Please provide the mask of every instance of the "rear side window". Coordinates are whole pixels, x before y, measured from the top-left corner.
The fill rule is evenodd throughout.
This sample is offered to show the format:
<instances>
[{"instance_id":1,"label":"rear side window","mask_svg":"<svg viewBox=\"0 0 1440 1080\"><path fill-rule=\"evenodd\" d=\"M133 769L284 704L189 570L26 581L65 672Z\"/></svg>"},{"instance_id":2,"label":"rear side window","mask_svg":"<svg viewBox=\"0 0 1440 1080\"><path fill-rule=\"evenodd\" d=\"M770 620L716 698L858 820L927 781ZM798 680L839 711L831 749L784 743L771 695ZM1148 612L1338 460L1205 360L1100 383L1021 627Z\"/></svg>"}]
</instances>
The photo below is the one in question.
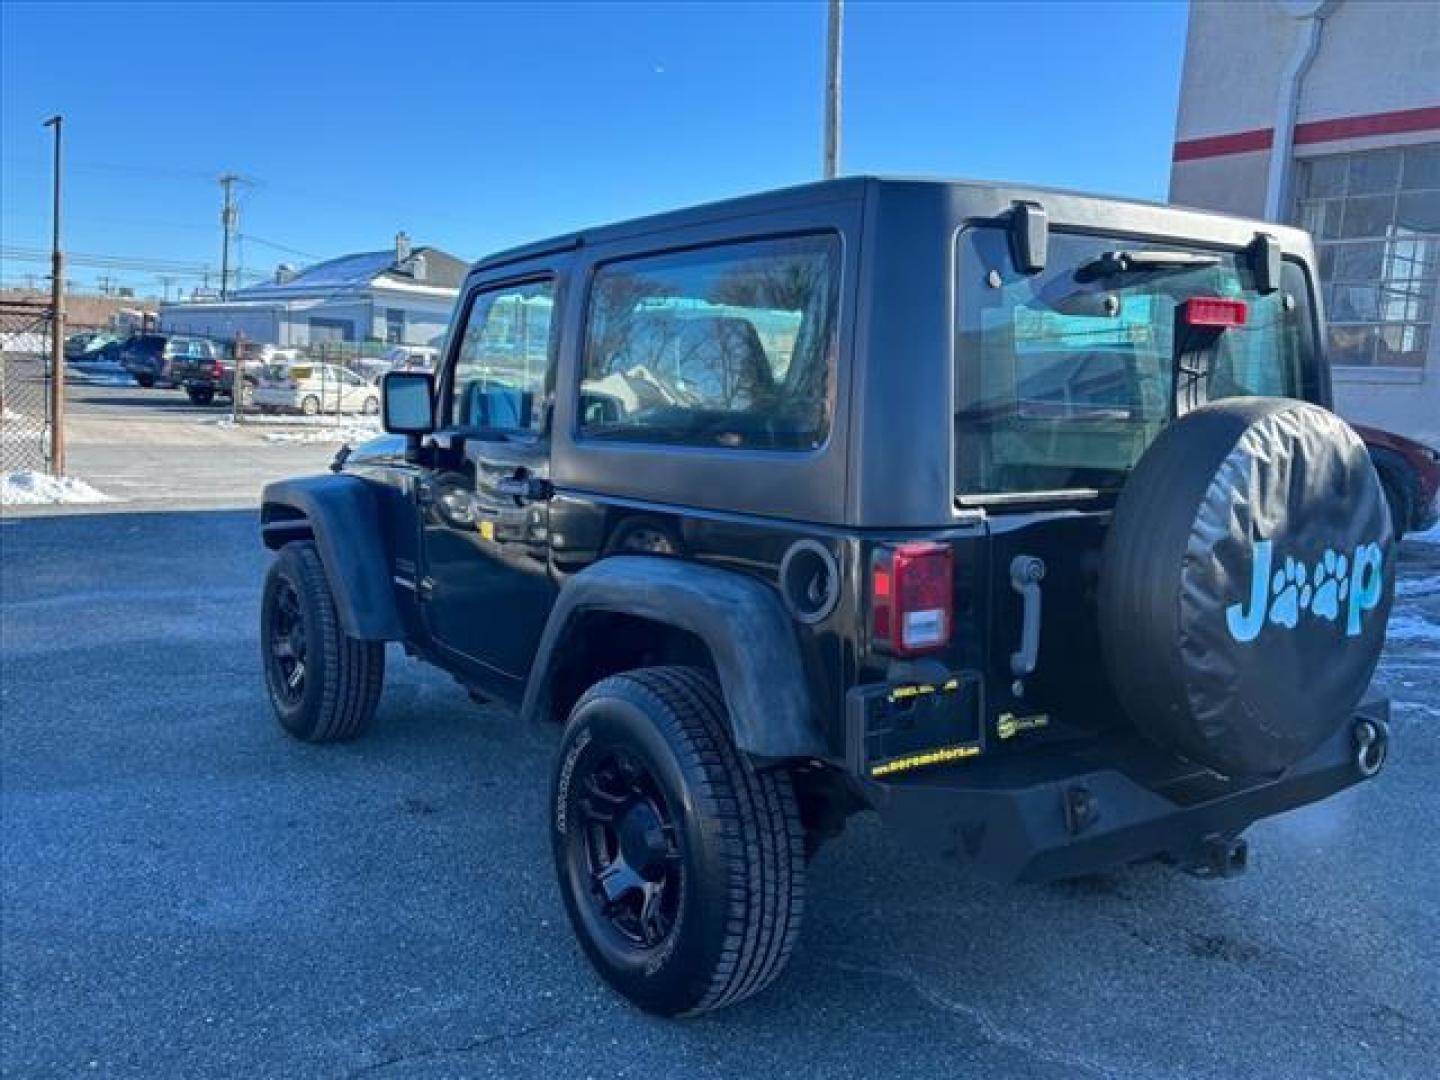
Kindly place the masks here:
<instances>
[{"instance_id":1,"label":"rear side window","mask_svg":"<svg viewBox=\"0 0 1440 1080\"><path fill-rule=\"evenodd\" d=\"M580 406L581 436L620 441L770 450L807 450L823 444L828 431L834 390L835 334L840 248L835 236L811 236L717 246L688 252L613 262L598 270L590 298Z\"/></svg>"}]
</instances>

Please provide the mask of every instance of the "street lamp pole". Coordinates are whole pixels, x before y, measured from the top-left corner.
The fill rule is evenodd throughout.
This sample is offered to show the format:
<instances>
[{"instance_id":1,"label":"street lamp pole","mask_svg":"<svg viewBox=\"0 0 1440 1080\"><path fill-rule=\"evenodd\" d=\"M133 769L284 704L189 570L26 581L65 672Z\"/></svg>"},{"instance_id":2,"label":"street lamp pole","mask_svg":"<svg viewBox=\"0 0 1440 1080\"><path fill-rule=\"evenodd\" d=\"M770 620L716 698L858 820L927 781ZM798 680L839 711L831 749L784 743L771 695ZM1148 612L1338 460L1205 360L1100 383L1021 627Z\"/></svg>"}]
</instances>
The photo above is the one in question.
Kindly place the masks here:
<instances>
[{"instance_id":1,"label":"street lamp pole","mask_svg":"<svg viewBox=\"0 0 1440 1080\"><path fill-rule=\"evenodd\" d=\"M829 0L826 66L823 164L823 177L830 180L837 176L839 168L841 133L841 66L843 15L843 0Z\"/></svg>"},{"instance_id":2,"label":"street lamp pole","mask_svg":"<svg viewBox=\"0 0 1440 1080\"><path fill-rule=\"evenodd\" d=\"M43 126L52 128L54 133L52 266L52 301L50 389L51 393L50 470L53 476L63 476L65 471L64 446L64 262L61 247L62 143L63 117L58 114L46 120Z\"/></svg>"}]
</instances>

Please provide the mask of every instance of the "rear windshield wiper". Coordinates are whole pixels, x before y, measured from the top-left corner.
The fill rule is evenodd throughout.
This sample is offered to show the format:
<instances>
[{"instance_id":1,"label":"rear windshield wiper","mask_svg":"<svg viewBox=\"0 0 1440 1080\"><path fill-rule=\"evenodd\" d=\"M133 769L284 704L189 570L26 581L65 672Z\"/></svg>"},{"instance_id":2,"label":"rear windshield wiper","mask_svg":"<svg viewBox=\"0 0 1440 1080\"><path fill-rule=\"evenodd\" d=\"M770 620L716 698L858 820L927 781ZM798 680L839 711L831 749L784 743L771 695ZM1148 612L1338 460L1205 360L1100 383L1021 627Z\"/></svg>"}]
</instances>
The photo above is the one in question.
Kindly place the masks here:
<instances>
[{"instance_id":1,"label":"rear windshield wiper","mask_svg":"<svg viewBox=\"0 0 1440 1080\"><path fill-rule=\"evenodd\" d=\"M1109 277L1130 273L1186 269L1219 265L1222 260L1219 255L1213 254L1179 251L1145 250L1115 250L1106 252L1096 258L1083 263L1076 271L1076 280L1090 280Z\"/></svg>"}]
</instances>

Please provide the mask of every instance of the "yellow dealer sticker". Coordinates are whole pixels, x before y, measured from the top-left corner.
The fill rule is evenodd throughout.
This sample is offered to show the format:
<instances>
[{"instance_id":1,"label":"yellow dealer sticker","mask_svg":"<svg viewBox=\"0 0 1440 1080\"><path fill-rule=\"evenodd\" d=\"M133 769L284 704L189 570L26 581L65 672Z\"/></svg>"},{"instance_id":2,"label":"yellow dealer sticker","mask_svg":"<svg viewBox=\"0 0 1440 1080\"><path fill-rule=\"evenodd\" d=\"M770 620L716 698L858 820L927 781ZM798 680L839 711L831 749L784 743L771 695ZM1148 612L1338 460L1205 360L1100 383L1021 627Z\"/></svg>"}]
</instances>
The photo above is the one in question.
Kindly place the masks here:
<instances>
[{"instance_id":1,"label":"yellow dealer sticker","mask_svg":"<svg viewBox=\"0 0 1440 1080\"><path fill-rule=\"evenodd\" d=\"M960 683L958 678L952 678L939 686L928 684L913 684L900 686L889 692L888 700L891 704L904 700L924 695L939 693L954 693L959 687Z\"/></svg>"},{"instance_id":2,"label":"yellow dealer sticker","mask_svg":"<svg viewBox=\"0 0 1440 1080\"><path fill-rule=\"evenodd\" d=\"M979 755L981 749L976 745L961 745L941 748L886 762L871 768L871 777L879 777L912 770L921 767L955 761Z\"/></svg>"},{"instance_id":3,"label":"yellow dealer sticker","mask_svg":"<svg viewBox=\"0 0 1440 1080\"><path fill-rule=\"evenodd\" d=\"M493 541L495 537L495 529L493 521L486 519L481 519L477 521L476 526L482 540L489 541Z\"/></svg>"}]
</instances>

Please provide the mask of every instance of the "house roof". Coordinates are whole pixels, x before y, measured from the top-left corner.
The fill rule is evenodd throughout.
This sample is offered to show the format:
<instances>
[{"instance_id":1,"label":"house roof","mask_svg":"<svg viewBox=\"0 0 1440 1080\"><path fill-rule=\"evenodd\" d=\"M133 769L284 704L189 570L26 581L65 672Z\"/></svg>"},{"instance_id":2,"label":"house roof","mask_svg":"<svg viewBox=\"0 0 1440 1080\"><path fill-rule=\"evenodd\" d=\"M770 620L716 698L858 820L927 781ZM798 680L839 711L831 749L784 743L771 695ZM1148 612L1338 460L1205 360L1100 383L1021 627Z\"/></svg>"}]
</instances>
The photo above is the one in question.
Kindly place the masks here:
<instances>
[{"instance_id":1,"label":"house roof","mask_svg":"<svg viewBox=\"0 0 1440 1080\"><path fill-rule=\"evenodd\" d=\"M234 291L234 300L293 299L361 290L389 285L452 291L458 290L468 269L468 263L434 247L417 247L410 257L423 256L425 261L425 276L417 280L408 259L404 264L397 262L394 249L346 255L310 266L286 282L265 282Z\"/></svg>"}]
</instances>

